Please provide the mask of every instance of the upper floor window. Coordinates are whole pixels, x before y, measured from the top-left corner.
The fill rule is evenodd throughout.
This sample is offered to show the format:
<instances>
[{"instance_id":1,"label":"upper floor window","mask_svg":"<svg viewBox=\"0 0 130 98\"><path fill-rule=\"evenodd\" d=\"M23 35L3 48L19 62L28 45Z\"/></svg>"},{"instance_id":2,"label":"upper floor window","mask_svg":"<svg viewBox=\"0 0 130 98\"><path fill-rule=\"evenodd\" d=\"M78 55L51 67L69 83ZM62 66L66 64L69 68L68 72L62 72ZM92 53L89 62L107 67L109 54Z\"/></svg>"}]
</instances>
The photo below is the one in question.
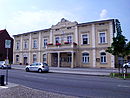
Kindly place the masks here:
<instances>
[{"instance_id":1,"label":"upper floor window","mask_svg":"<svg viewBox=\"0 0 130 98\"><path fill-rule=\"evenodd\" d=\"M99 34L99 39L101 44L104 43L106 43L106 36L104 32L100 33Z\"/></svg>"},{"instance_id":2,"label":"upper floor window","mask_svg":"<svg viewBox=\"0 0 130 98\"><path fill-rule=\"evenodd\" d=\"M86 52L82 54L82 62L85 63L89 63L89 53L86 53Z\"/></svg>"},{"instance_id":3,"label":"upper floor window","mask_svg":"<svg viewBox=\"0 0 130 98\"><path fill-rule=\"evenodd\" d=\"M43 46L45 49L47 45L47 41L49 40L45 39L43 41Z\"/></svg>"},{"instance_id":4,"label":"upper floor window","mask_svg":"<svg viewBox=\"0 0 130 98\"><path fill-rule=\"evenodd\" d=\"M60 37L56 37L55 39L55 43L60 43Z\"/></svg>"},{"instance_id":5,"label":"upper floor window","mask_svg":"<svg viewBox=\"0 0 130 98\"><path fill-rule=\"evenodd\" d=\"M28 41L26 40L24 40L24 49L27 49L28 47Z\"/></svg>"},{"instance_id":6,"label":"upper floor window","mask_svg":"<svg viewBox=\"0 0 130 98\"><path fill-rule=\"evenodd\" d=\"M89 41L88 36L88 34L84 34L83 36L82 34L82 44L88 44L88 39Z\"/></svg>"},{"instance_id":7,"label":"upper floor window","mask_svg":"<svg viewBox=\"0 0 130 98\"><path fill-rule=\"evenodd\" d=\"M37 48L37 40L35 38L33 41L33 48Z\"/></svg>"},{"instance_id":8,"label":"upper floor window","mask_svg":"<svg viewBox=\"0 0 130 98\"><path fill-rule=\"evenodd\" d=\"M105 52L101 52L100 55L100 62L102 63L106 63L106 53Z\"/></svg>"},{"instance_id":9,"label":"upper floor window","mask_svg":"<svg viewBox=\"0 0 130 98\"><path fill-rule=\"evenodd\" d=\"M67 36L67 41L68 43L72 43L72 36Z\"/></svg>"},{"instance_id":10,"label":"upper floor window","mask_svg":"<svg viewBox=\"0 0 130 98\"><path fill-rule=\"evenodd\" d=\"M16 50L19 50L20 48L20 41L17 41L16 44Z\"/></svg>"}]
</instances>

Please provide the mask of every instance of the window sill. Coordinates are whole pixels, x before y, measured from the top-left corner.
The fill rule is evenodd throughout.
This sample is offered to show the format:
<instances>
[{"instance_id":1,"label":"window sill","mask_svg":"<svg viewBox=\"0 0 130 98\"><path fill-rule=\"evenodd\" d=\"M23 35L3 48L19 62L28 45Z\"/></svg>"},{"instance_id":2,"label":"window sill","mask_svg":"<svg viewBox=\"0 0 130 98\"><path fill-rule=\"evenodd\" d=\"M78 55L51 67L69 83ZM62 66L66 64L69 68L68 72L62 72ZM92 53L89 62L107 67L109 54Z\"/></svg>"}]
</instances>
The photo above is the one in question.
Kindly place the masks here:
<instances>
[{"instance_id":1,"label":"window sill","mask_svg":"<svg viewBox=\"0 0 130 98\"><path fill-rule=\"evenodd\" d=\"M97 43L100 45L105 45L109 43L107 43Z\"/></svg>"},{"instance_id":2,"label":"window sill","mask_svg":"<svg viewBox=\"0 0 130 98\"><path fill-rule=\"evenodd\" d=\"M101 63L101 62L99 63L104 65L108 63Z\"/></svg>"}]
</instances>

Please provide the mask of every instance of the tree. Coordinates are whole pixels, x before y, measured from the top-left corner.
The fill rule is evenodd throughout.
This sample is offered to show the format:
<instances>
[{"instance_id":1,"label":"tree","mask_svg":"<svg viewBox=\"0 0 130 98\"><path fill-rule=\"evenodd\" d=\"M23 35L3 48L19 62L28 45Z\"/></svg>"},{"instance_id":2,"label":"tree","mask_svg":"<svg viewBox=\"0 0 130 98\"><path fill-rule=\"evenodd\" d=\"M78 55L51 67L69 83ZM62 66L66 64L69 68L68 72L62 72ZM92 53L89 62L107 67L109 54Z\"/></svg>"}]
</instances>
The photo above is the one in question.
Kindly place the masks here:
<instances>
[{"instance_id":1,"label":"tree","mask_svg":"<svg viewBox=\"0 0 130 98\"><path fill-rule=\"evenodd\" d=\"M123 36L121 32L122 32L120 24L120 23L116 18L116 26L117 36L113 38L113 44L112 42L111 47L108 47L106 51L107 52L108 52L115 56L116 60L118 57L122 57L124 60L124 57L130 54L130 42L127 43L126 41L128 40L124 37L126 36ZM119 74L120 72L120 66L121 65L117 64L119 69Z\"/></svg>"}]
</instances>

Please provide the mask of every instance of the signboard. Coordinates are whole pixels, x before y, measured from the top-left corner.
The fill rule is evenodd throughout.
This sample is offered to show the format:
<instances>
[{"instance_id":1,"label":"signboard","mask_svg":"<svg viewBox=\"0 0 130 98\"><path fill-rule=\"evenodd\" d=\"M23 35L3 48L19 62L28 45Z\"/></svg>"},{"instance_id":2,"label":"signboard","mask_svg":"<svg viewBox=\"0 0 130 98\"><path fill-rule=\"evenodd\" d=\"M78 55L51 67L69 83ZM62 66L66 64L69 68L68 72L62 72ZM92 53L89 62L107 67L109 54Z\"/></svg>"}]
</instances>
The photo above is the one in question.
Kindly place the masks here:
<instances>
[{"instance_id":1,"label":"signboard","mask_svg":"<svg viewBox=\"0 0 130 98\"><path fill-rule=\"evenodd\" d=\"M5 48L11 48L11 40L5 40Z\"/></svg>"}]
</instances>

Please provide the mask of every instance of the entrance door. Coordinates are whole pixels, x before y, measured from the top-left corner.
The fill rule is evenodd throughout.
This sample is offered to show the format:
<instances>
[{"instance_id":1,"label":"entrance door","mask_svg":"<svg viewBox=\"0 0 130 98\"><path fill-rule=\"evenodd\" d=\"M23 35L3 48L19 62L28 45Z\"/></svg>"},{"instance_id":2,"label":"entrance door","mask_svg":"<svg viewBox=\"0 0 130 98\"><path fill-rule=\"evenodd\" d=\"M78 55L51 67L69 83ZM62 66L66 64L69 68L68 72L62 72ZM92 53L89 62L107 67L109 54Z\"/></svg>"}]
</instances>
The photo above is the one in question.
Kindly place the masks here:
<instances>
[{"instance_id":1,"label":"entrance door","mask_svg":"<svg viewBox=\"0 0 130 98\"><path fill-rule=\"evenodd\" d=\"M23 64L26 65L27 63L27 57L24 57L24 61Z\"/></svg>"},{"instance_id":2,"label":"entrance door","mask_svg":"<svg viewBox=\"0 0 130 98\"><path fill-rule=\"evenodd\" d=\"M58 54L57 53L53 53L52 56L51 60L52 58L52 64L50 64L54 67L57 67L58 65Z\"/></svg>"}]
</instances>

